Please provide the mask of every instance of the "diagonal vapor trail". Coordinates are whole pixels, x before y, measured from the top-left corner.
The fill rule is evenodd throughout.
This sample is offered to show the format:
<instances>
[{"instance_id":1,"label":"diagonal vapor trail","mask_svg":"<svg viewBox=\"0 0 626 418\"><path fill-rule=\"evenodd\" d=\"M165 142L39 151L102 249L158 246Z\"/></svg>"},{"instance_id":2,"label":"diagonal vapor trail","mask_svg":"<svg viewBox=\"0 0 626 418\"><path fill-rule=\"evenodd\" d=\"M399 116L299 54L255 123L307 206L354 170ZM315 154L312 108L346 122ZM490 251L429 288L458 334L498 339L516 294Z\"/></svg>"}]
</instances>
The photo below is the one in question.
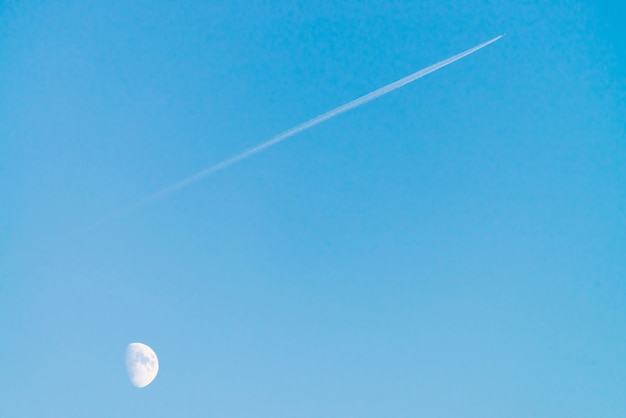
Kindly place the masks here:
<instances>
[{"instance_id":1,"label":"diagonal vapor trail","mask_svg":"<svg viewBox=\"0 0 626 418\"><path fill-rule=\"evenodd\" d=\"M147 197L136 203L133 207L155 200L196 182L216 172L227 168L234 164L246 159L295 135L325 121L389 93L467 56L502 38L503 34L458 54L418 71L338 107L298 125L260 144L250 148L217 164L206 168Z\"/></svg>"},{"instance_id":2,"label":"diagonal vapor trail","mask_svg":"<svg viewBox=\"0 0 626 418\"><path fill-rule=\"evenodd\" d=\"M503 34L458 54L443 60L371 92L325 113L311 119L277 135L270 139L212 166L206 168L157 192L140 199L128 206L113 212L108 216L95 223L90 227L83 229L83 231L93 228L110 218L130 211L135 208L146 204L161 198L235 164L267 149L297 134L325 121L389 93L442 68L471 54L502 38Z\"/></svg>"}]
</instances>

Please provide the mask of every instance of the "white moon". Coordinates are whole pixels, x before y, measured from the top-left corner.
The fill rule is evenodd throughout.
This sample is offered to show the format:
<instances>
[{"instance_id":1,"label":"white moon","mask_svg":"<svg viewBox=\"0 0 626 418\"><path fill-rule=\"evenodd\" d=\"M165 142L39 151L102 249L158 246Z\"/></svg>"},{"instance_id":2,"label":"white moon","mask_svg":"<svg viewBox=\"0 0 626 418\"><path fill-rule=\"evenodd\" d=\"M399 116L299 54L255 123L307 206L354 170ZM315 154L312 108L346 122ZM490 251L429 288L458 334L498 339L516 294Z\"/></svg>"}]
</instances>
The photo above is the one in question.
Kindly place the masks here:
<instances>
[{"instance_id":1,"label":"white moon","mask_svg":"<svg viewBox=\"0 0 626 418\"><path fill-rule=\"evenodd\" d=\"M150 384L155 378L158 372L158 360L154 351L148 346L144 344L135 342L128 345L126 352L126 365L129 377L133 385L139 388L142 388Z\"/></svg>"}]
</instances>

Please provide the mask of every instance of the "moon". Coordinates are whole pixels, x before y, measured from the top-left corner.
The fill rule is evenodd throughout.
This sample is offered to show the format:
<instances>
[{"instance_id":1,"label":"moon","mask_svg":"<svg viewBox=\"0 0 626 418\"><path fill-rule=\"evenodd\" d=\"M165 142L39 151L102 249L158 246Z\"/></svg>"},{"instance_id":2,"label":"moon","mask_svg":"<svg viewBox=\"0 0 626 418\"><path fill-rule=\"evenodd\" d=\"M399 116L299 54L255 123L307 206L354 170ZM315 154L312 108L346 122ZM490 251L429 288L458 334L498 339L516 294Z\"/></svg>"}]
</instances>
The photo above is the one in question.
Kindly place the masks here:
<instances>
[{"instance_id":1,"label":"moon","mask_svg":"<svg viewBox=\"0 0 626 418\"><path fill-rule=\"evenodd\" d=\"M142 388L150 384L156 377L159 368L158 359L154 351L148 346L141 343L135 342L128 345L126 351L126 366L131 383L136 387Z\"/></svg>"}]
</instances>

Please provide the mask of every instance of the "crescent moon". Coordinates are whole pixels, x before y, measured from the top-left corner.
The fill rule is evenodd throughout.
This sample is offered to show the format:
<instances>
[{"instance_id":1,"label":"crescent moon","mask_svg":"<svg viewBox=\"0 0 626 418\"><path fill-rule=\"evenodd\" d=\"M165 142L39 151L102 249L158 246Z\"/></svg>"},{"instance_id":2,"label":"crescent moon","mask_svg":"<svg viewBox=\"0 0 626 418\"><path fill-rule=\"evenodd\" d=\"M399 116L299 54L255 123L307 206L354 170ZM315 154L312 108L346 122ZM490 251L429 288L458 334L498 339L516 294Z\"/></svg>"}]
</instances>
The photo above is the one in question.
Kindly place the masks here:
<instances>
[{"instance_id":1,"label":"crescent moon","mask_svg":"<svg viewBox=\"0 0 626 418\"><path fill-rule=\"evenodd\" d=\"M129 377L131 382L135 387L142 388L150 384L156 377L159 368L158 359L154 351L148 346L141 343L135 342L128 345L126 351L126 365Z\"/></svg>"}]
</instances>

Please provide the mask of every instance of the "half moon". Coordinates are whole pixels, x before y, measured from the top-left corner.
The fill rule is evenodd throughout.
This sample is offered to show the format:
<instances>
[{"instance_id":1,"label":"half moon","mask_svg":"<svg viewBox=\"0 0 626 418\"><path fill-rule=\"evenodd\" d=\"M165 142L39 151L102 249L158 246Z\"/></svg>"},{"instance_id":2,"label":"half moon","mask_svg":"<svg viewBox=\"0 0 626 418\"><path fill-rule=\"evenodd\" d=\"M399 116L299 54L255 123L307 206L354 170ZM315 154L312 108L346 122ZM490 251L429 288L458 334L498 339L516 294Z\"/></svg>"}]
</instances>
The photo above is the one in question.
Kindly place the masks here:
<instances>
[{"instance_id":1,"label":"half moon","mask_svg":"<svg viewBox=\"0 0 626 418\"><path fill-rule=\"evenodd\" d=\"M126 352L126 365L129 377L132 383L135 387L142 388L150 384L155 378L158 372L158 359L154 351L148 346L144 344L135 342L128 345Z\"/></svg>"}]
</instances>

